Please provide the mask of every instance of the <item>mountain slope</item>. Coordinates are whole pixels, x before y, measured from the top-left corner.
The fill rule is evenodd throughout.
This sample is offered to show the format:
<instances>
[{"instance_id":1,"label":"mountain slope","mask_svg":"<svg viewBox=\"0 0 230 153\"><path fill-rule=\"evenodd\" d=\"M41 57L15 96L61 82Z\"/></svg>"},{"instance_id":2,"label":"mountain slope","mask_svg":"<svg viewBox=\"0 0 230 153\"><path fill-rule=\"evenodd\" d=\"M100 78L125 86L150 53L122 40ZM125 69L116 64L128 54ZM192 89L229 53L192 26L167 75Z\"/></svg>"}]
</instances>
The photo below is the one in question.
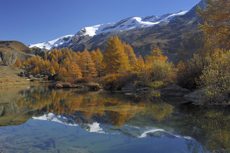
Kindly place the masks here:
<instances>
[{"instance_id":1,"label":"mountain slope","mask_svg":"<svg viewBox=\"0 0 230 153\"><path fill-rule=\"evenodd\" d=\"M10 65L14 64L17 59L21 59L19 60L23 61L29 57L34 56L32 50L22 43L17 41L0 41L0 63L4 64L5 65Z\"/></svg>"},{"instance_id":2,"label":"mountain slope","mask_svg":"<svg viewBox=\"0 0 230 153\"><path fill-rule=\"evenodd\" d=\"M32 47L47 48L47 49L67 47L73 49L73 51L83 51L85 47L89 50L94 50L98 48L102 50L102 52L108 41L110 37L114 36L118 36L122 41L130 44L133 48L137 56L141 55L145 56L151 52L156 43L162 49L164 54L168 56L170 61L178 62L174 58L182 47L182 36L188 32L193 32L198 30L198 23L200 19L197 15L196 8L198 4L203 9L205 5L203 4L204 0L200 2L189 11L183 11L178 13L172 14L167 14L160 16L149 16L141 18L142 17L131 17L127 18L115 23L102 24L84 28L77 32L74 36L70 35L58 38L54 41L49 41L49 42L31 45L29 46Z\"/></svg>"},{"instance_id":3,"label":"mountain slope","mask_svg":"<svg viewBox=\"0 0 230 153\"><path fill-rule=\"evenodd\" d=\"M114 31L124 31L137 28L138 27L148 27L164 23L167 23L175 17L183 15L187 13L187 11L183 11L178 13L172 14L166 14L161 16L157 16L153 15L154 16L140 17L130 17L122 20L118 22L113 23L101 24L83 28L74 35L69 35L63 36L53 40L36 44L30 44L29 46L30 48L37 47L43 49L47 49L49 50L55 48L63 47L67 47L73 37L77 37L88 36L92 37L99 34L104 33L106 33Z\"/></svg>"}]
</instances>

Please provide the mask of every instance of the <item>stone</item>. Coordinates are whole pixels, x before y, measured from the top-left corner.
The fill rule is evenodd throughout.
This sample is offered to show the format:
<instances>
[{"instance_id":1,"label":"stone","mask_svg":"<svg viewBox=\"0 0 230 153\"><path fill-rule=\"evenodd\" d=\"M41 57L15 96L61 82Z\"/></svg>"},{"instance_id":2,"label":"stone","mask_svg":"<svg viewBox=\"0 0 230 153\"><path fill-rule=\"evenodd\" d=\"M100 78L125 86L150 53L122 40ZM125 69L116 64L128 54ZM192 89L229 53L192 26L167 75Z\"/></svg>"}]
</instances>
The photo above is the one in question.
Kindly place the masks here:
<instances>
[{"instance_id":1,"label":"stone","mask_svg":"<svg viewBox=\"0 0 230 153\"><path fill-rule=\"evenodd\" d=\"M72 88L79 88L79 85L75 84L72 84Z\"/></svg>"},{"instance_id":2,"label":"stone","mask_svg":"<svg viewBox=\"0 0 230 153\"><path fill-rule=\"evenodd\" d=\"M35 78L41 78L41 74L37 74L36 76L35 74Z\"/></svg>"},{"instance_id":3,"label":"stone","mask_svg":"<svg viewBox=\"0 0 230 153\"><path fill-rule=\"evenodd\" d=\"M204 95L205 97L205 90L207 90L205 87L200 89L199 89L191 93L185 95L184 98L191 101L196 102L202 101L201 100L201 99Z\"/></svg>"},{"instance_id":4,"label":"stone","mask_svg":"<svg viewBox=\"0 0 230 153\"><path fill-rule=\"evenodd\" d=\"M192 92L188 90L189 89L183 88L175 84L173 84L165 88L160 91L161 95L161 96L166 97L182 97Z\"/></svg>"},{"instance_id":5,"label":"stone","mask_svg":"<svg viewBox=\"0 0 230 153\"><path fill-rule=\"evenodd\" d=\"M89 83L87 86L89 90L94 90L95 91L101 89L101 86L97 83Z\"/></svg>"},{"instance_id":6,"label":"stone","mask_svg":"<svg viewBox=\"0 0 230 153\"><path fill-rule=\"evenodd\" d=\"M128 93L137 91L137 86L133 83L135 82L132 81L128 82L125 84L123 84L125 85L121 88L122 92Z\"/></svg>"},{"instance_id":7,"label":"stone","mask_svg":"<svg viewBox=\"0 0 230 153\"><path fill-rule=\"evenodd\" d=\"M71 86L72 88L71 83L70 83L66 82L68 83L63 83L63 88L71 88Z\"/></svg>"},{"instance_id":8,"label":"stone","mask_svg":"<svg viewBox=\"0 0 230 153\"><path fill-rule=\"evenodd\" d=\"M54 86L57 88L63 88L63 85L60 83L59 83Z\"/></svg>"},{"instance_id":9,"label":"stone","mask_svg":"<svg viewBox=\"0 0 230 153\"><path fill-rule=\"evenodd\" d=\"M29 75L28 78L33 78L34 76L33 75Z\"/></svg>"}]
</instances>

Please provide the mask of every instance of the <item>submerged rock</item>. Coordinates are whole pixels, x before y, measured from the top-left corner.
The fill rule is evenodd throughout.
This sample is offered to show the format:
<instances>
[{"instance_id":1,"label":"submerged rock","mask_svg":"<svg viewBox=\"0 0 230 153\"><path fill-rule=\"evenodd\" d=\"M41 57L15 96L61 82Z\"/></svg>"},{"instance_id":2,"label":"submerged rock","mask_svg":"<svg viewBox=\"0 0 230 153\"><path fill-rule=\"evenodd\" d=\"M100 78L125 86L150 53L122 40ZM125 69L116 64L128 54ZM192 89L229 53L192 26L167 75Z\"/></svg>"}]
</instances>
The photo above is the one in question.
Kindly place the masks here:
<instances>
[{"instance_id":1,"label":"submerged rock","mask_svg":"<svg viewBox=\"0 0 230 153\"><path fill-rule=\"evenodd\" d=\"M183 97L183 96L188 94L192 92L188 90L189 89L183 88L175 84L173 84L165 88L160 91L161 95L161 96L168 97Z\"/></svg>"}]
</instances>

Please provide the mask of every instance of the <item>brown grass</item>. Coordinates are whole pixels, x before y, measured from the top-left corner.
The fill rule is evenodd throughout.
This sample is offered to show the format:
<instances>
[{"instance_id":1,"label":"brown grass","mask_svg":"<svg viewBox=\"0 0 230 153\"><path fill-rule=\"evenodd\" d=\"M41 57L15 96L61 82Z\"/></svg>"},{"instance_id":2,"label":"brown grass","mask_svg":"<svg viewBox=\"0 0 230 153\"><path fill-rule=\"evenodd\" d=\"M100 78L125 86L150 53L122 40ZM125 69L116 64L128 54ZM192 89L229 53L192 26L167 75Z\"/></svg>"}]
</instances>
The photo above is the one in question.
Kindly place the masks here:
<instances>
[{"instance_id":1,"label":"brown grass","mask_svg":"<svg viewBox=\"0 0 230 153\"><path fill-rule=\"evenodd\" d=\"M18 73L25 70L14 66L0 66L0 86L12 85L19 84L29 84L30 82L31 81L26 81L26 78L24 77L20 77L19 78Z\"/></svg>"}]
</instances>

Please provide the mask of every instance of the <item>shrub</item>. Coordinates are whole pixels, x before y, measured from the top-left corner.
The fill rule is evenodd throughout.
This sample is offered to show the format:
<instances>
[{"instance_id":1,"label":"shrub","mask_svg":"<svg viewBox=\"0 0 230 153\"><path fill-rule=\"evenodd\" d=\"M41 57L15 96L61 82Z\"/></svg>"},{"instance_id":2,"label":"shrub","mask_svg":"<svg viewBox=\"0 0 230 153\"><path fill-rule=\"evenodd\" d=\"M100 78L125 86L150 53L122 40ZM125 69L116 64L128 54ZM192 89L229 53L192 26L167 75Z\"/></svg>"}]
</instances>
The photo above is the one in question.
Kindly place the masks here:
<instances>
[{"instance_id":1,"label":"shrub","mask_svg":"<svg viewBox=\"0 0 230 153\"><path fill-rule=\"evenodd\" d=\"M117 89L120 90L127 82L136 80L138 77L137 73L124 74L120 74L116 73L118 74L110 74L106 76L102 79L100 83L102 84L105 89L113 90Z\"/></svg>"},{"instance_id":2,"label":"shrub","mask_svg":"<svg viewBox=\"0 0 230 153\"><path fill-rule=\"evenodd\" d=\"M144 72L139 74L139 83L143 86L151 86L152 82L153 84L153 86L155 86L153 82L158 83L163 82L173 82L175 80L176 72L174 68L169 64L171 63L159 61L153 61L150 66L145 69Z\"/></svg>"},{"instance_id":3,"label":"shrub","mask_svg":"<svg viewBox=\"0 0 230 153\"><path fill-rule=\"evenodd\" d=\"M83 78L74 79L76 80L71 80L70 83L74 84L78 84L87 83L93 80L91 79L93 78L87 77L81 77Z\"/></svg>"},{"instance_id":4,"label":"shrub","mask_svg":"<svg viewBox=\"0 0 230 153\"><path fill-rule=\"evenodd\" d=\"M177 77L177 81L178 85L179 85L186 88L191 89L195 89L197 86L197 80L202 74L202 72L205 66L209 64L210 57L204 58L202 58L202 56L195 54L194 53L194 57L192 59L186 60L188 61L184 63L184 66L179 69L178 67Z\"/></svg>"},{"instance_id":5,"label":"shrub","mask_svg":"<svg viewBox=\"0 0 230 153\"><path fill-rule=\"evenodd\" d=\"M199 78L198 83L201 85L199 86L205 87L203 99L205 102L214 103L221 103L228 102L230 90L230 66L229 68L230 62L230 51L227 51L229 52L213 55L217 58L212 59L210 65L204 68L203 73Z\"/></svg>"}]
</instances>

